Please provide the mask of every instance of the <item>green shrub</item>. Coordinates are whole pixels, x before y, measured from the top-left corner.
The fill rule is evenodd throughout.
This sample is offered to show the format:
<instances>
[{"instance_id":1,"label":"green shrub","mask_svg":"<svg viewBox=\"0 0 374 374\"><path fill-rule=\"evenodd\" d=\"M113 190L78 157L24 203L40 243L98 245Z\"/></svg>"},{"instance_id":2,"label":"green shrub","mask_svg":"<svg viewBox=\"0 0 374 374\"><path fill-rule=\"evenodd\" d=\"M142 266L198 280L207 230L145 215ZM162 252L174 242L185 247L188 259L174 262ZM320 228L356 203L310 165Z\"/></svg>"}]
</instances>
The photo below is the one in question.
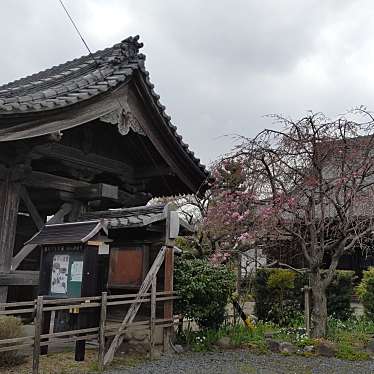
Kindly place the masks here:
<instances>
[{"instance_id":1,"label":"green shrub","mask_svg":"<svg viewBox=\"0 0 374 374\"><path fill-rule=\"evenodd\" d=\"M22 337L23 335L23 325L20 319L12 316L0 316L0 340L7 339ZM6 352L2 352L0 356L0 366L7 366L20 364L24 361L24 357L20 355L17 351L10 351Z\"/></svg>"},{"instance_id":2,"label":"green shrub","mask_svg":"<svg viewBox=\"0 0 374 374\"><path fill-rule=\"evenodd\" d=\"M180 297L176 303L176 311L186 317L192 319L197 322L200 327L205 328L217 329L223 322L225 318L225 308L235 288L236 277L234 273L225 266L214 266L204 259L186 259L182 257L176 261L174 274L175 288L179 293Z\"/></svg>"},{"instance_id":3,"label":"green shrub","mask_svg":"<svg viewBox=\"0 0 374 374\"><path fill-rule=\"evenodd\" d=\"M336 274L331 283L327 289L327 304L328 314L336 318L344 321L348 319L352 316L351 299L352 299L354 271L343 271L341 270L336 272Z\"/></svg>"},{"instance_id":4,"label":"green shrub","mask_svg":"<svg viewBox=\"0 0 374 374\"><path fill-rule=\"evenodd\" d=\"M304 276L285 269L259 269L256 274L254 285L254 291L256 303L255 306L255 313L260 320L266 321L270 321L283 326L290 325L298 316L303 309L303 296L301 290L306 281Z\"/></svg>"},{"instance_id":5,"label":"green shrub","mask_svg":"<svg viewBox=\"0 0 374 374\"><path fill-rule=\"evenodd\" d=\"M370 320L374 320L374 267L372 267L367 270L369 271L364 271L362 280L356 289L358 296L364 307L365 314Z\"/></svg>"},{"instance_id":6,"label":"green shrub","mask_svg":"<svg viewBox=\"0 0 374 374\"><path fill-rule=\"evenodd\" d=\"M303 287L308 284L308 278L307 274L302 274L283 269L276 269L259 269L256 273L254 284L255 303L255 313L260 320L273 322L285 326L294 325L294 321L299 319L300 314L304 312L304 296L302 290ZM328 314L343 320L350 318L352 311L350 305L353 287L353 280L354 272L348 271L337 271L331 284L327 289L327 302Z\"/></svg>"}]
</instances>

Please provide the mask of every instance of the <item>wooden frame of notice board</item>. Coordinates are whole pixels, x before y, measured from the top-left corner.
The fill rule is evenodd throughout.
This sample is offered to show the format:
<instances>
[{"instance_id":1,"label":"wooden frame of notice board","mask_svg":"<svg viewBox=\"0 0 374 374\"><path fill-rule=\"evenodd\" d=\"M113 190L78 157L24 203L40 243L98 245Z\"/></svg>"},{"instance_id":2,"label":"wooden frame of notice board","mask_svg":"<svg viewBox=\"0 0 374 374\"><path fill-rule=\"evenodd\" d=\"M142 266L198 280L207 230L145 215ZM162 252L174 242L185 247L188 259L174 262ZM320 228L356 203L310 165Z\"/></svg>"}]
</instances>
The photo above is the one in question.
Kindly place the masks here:
<instances>
[{"instance_id":1,"label":"wooden frame of notice board","mask_svg":"<svg viewBox=\"0 0 374 374\"><path fill-rule=\"evenodd\" d=\"M71 245L58 245L44 246L41 261L40 284L39 294L54 298L65 298L78 297L82 296L81 293L83 276L85 244L73 244Z\"/></svg>"}]
</instances>

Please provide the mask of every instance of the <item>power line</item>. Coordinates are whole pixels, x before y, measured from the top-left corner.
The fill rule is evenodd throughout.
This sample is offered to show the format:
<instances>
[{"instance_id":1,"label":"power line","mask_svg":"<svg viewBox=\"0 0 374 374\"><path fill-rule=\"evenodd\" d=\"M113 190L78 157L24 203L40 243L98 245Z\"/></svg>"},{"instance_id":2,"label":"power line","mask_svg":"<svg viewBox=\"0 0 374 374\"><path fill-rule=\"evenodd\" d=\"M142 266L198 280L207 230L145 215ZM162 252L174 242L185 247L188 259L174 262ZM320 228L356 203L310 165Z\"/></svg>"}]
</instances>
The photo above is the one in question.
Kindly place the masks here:
<instances>
[{"instance_id":1,"label":"power line","mask_svg":"<svg viewBox=\"0 0 374 374\"><path fill-rule=\"evenodd\" d=\"M105 77L102 72L100 68L101 68L99 63L89 47L87 42L85 40L77 25L70 14L68 10L64 4L62 0L58 0L70 21L80 38L84 45L88 51L90 56L94 61L97 67L98 71L101 76L102 79L105 80ZM155 167L157 167L157 164L152 155L149 151L147 147L144 143L140 135L140 140L142 144L146 151ZM164 183L169 190L170 193L174 193L173 192L169 184L164 175L161 175L161 177L164 182ZM116 100L119 105L125 114L127 111L117 97ZM140 123L139 124L141 127Z\"/></svg>"},{"instance_id":2,"label":"power line","mask_svg":"<svg viewBox=\"0 0 374 374\"><path fill-rule=\"evenodd\" d=\"M75 22L69 13L69 12L65 6L62 0L59 0L60 3L66 14L76 31L82 41L87 49L90 55L93 57L93 55L89 47L79 30Z\"/></svg>"}]
</instances>

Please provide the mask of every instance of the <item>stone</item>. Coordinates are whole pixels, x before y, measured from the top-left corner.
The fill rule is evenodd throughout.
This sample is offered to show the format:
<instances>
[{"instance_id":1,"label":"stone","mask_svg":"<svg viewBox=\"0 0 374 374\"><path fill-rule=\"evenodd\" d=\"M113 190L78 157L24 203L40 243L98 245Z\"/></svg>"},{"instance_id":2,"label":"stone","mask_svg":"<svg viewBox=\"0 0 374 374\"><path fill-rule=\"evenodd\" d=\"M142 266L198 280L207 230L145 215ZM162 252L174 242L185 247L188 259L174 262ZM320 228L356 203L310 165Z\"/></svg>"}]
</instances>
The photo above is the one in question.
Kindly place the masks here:
<instances>
[{"instance_id":1,"label":"stone","mask_svg":"<svg viewBox=\"0 0 374 374\"><path fill-rule=\"evenodd\" d=\"M225 336L223 337L221 337L216 343L216 345L220 348L224 349L228 349L232 347L231 341L229 337Z\"/></svg>"},{"instance_id":2,"label":"stone","mask_svg":"<svg viewBox=\"0 0 374 374\"><path fill-rule=\"evenodd\" d=\"M296 353L297 348L291 343L287 342L282 342L281 344L280 342L279 348L281 353L293 354Z\"/></svg>"},{"instance_id":3,"label":"stone","mask_svg":"<svg viewBox=\"0 0 374 374\"><path fill-rule=\"evenodd\" d=\"M335 343L325 340L321 339L321 341L320 339L316 348L316 353L321 356L328 357L334 357L337 351L337 348Z\"/></svg>"},{"instance_id":4,"label":"stone","mask_svg":"<svg viewBox=\"0 0 374 374\"><path fill-rule=\"evenodd\" d=\"M134 330L132 333L132 339L135 339L133 340L141 342L143 341L147 339L148 339L148 332L144 330Z\"/></svg>"},{"instance_id":5,"label":"stone","mask_svg":"<svg viewBox=\"0 0 374 374\"><path fill-rule=\"evenodd\" d=\"M280 351L280 342L272 339L267 339L266 342L270 351L277 353L281 352Z\"/></svg>"},{"instance_id":6,"label":"stone","mask_svg":"<svg viewBox=\"0 0 374 374\"><path fill-rule=\"evenodd\" d=\"M272 339L274 337L274 333L272 332L265 332L264 334L264 338L267 339Z\"/></svg>"},{"instance_id":7,"label":"stone","mask_svg":"<svg viewBox=\"0 0 374 374\"><path fill-rule=\"evenodd\" d=\"M303 349L304 352L312 353L315 349L315 347L313 346L305 346Z\"/></svg>"},{"instance_id":8,"label":"stone","mask_svg":"<svg viewBox=\"0 0 374 374\"><path fill-rule=\"evenodd\" d=\"M181 345L177 344L175 346L174 344L174 349L177 354L183 353L184 351L184 349Z\"/></svg>"},{"instance_id":9,"label":"stone","mask_svg":"<svg viewBox=\"0 0 374 374\"><path fill-rule=\"evenodd\" d=\"M368 352L373 353L374 353L374 338L372 341L371 339L368 343L366 348Z\"/></svg>"}]
</instances>

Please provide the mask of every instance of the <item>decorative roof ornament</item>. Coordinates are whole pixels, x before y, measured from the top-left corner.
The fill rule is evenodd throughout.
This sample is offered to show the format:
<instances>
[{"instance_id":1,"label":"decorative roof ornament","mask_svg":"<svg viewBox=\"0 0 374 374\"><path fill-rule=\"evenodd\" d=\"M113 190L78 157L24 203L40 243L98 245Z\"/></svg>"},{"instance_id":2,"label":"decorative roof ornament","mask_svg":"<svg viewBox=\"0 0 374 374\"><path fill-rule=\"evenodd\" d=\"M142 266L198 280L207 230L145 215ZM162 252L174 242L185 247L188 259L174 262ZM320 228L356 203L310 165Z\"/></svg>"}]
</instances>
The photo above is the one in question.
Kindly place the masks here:
<instances>
[{"instance_id":1,"label":"decorative roof ornament","mask_svg":"<svg viewBox=\"0 0 374 374\"><path fill-rule=\"evenodd\" d=\"M125 39L121 42L121 47L122 55L126 58L130 60L136 57L139 57L139 49L143 47L144 43L138 42L139 38L139 34L134 37L131 36Z\"/></svg>"},{"instance_id":2,"label":"decorative roof ornament","mask_svg":"<svg viewBox=\"0 0 374 374\"><path fill-rule=\"evenodd\" d=\"M119 133L124 136L129 133L130 129L139 135L146 136L146 134L143 129L141 124L137 117L133 113L128 103L125 101L123 106L120 107L111 112L100 117L101 121L115 125L117 125Z\"/></svg>"}]
</instances>

